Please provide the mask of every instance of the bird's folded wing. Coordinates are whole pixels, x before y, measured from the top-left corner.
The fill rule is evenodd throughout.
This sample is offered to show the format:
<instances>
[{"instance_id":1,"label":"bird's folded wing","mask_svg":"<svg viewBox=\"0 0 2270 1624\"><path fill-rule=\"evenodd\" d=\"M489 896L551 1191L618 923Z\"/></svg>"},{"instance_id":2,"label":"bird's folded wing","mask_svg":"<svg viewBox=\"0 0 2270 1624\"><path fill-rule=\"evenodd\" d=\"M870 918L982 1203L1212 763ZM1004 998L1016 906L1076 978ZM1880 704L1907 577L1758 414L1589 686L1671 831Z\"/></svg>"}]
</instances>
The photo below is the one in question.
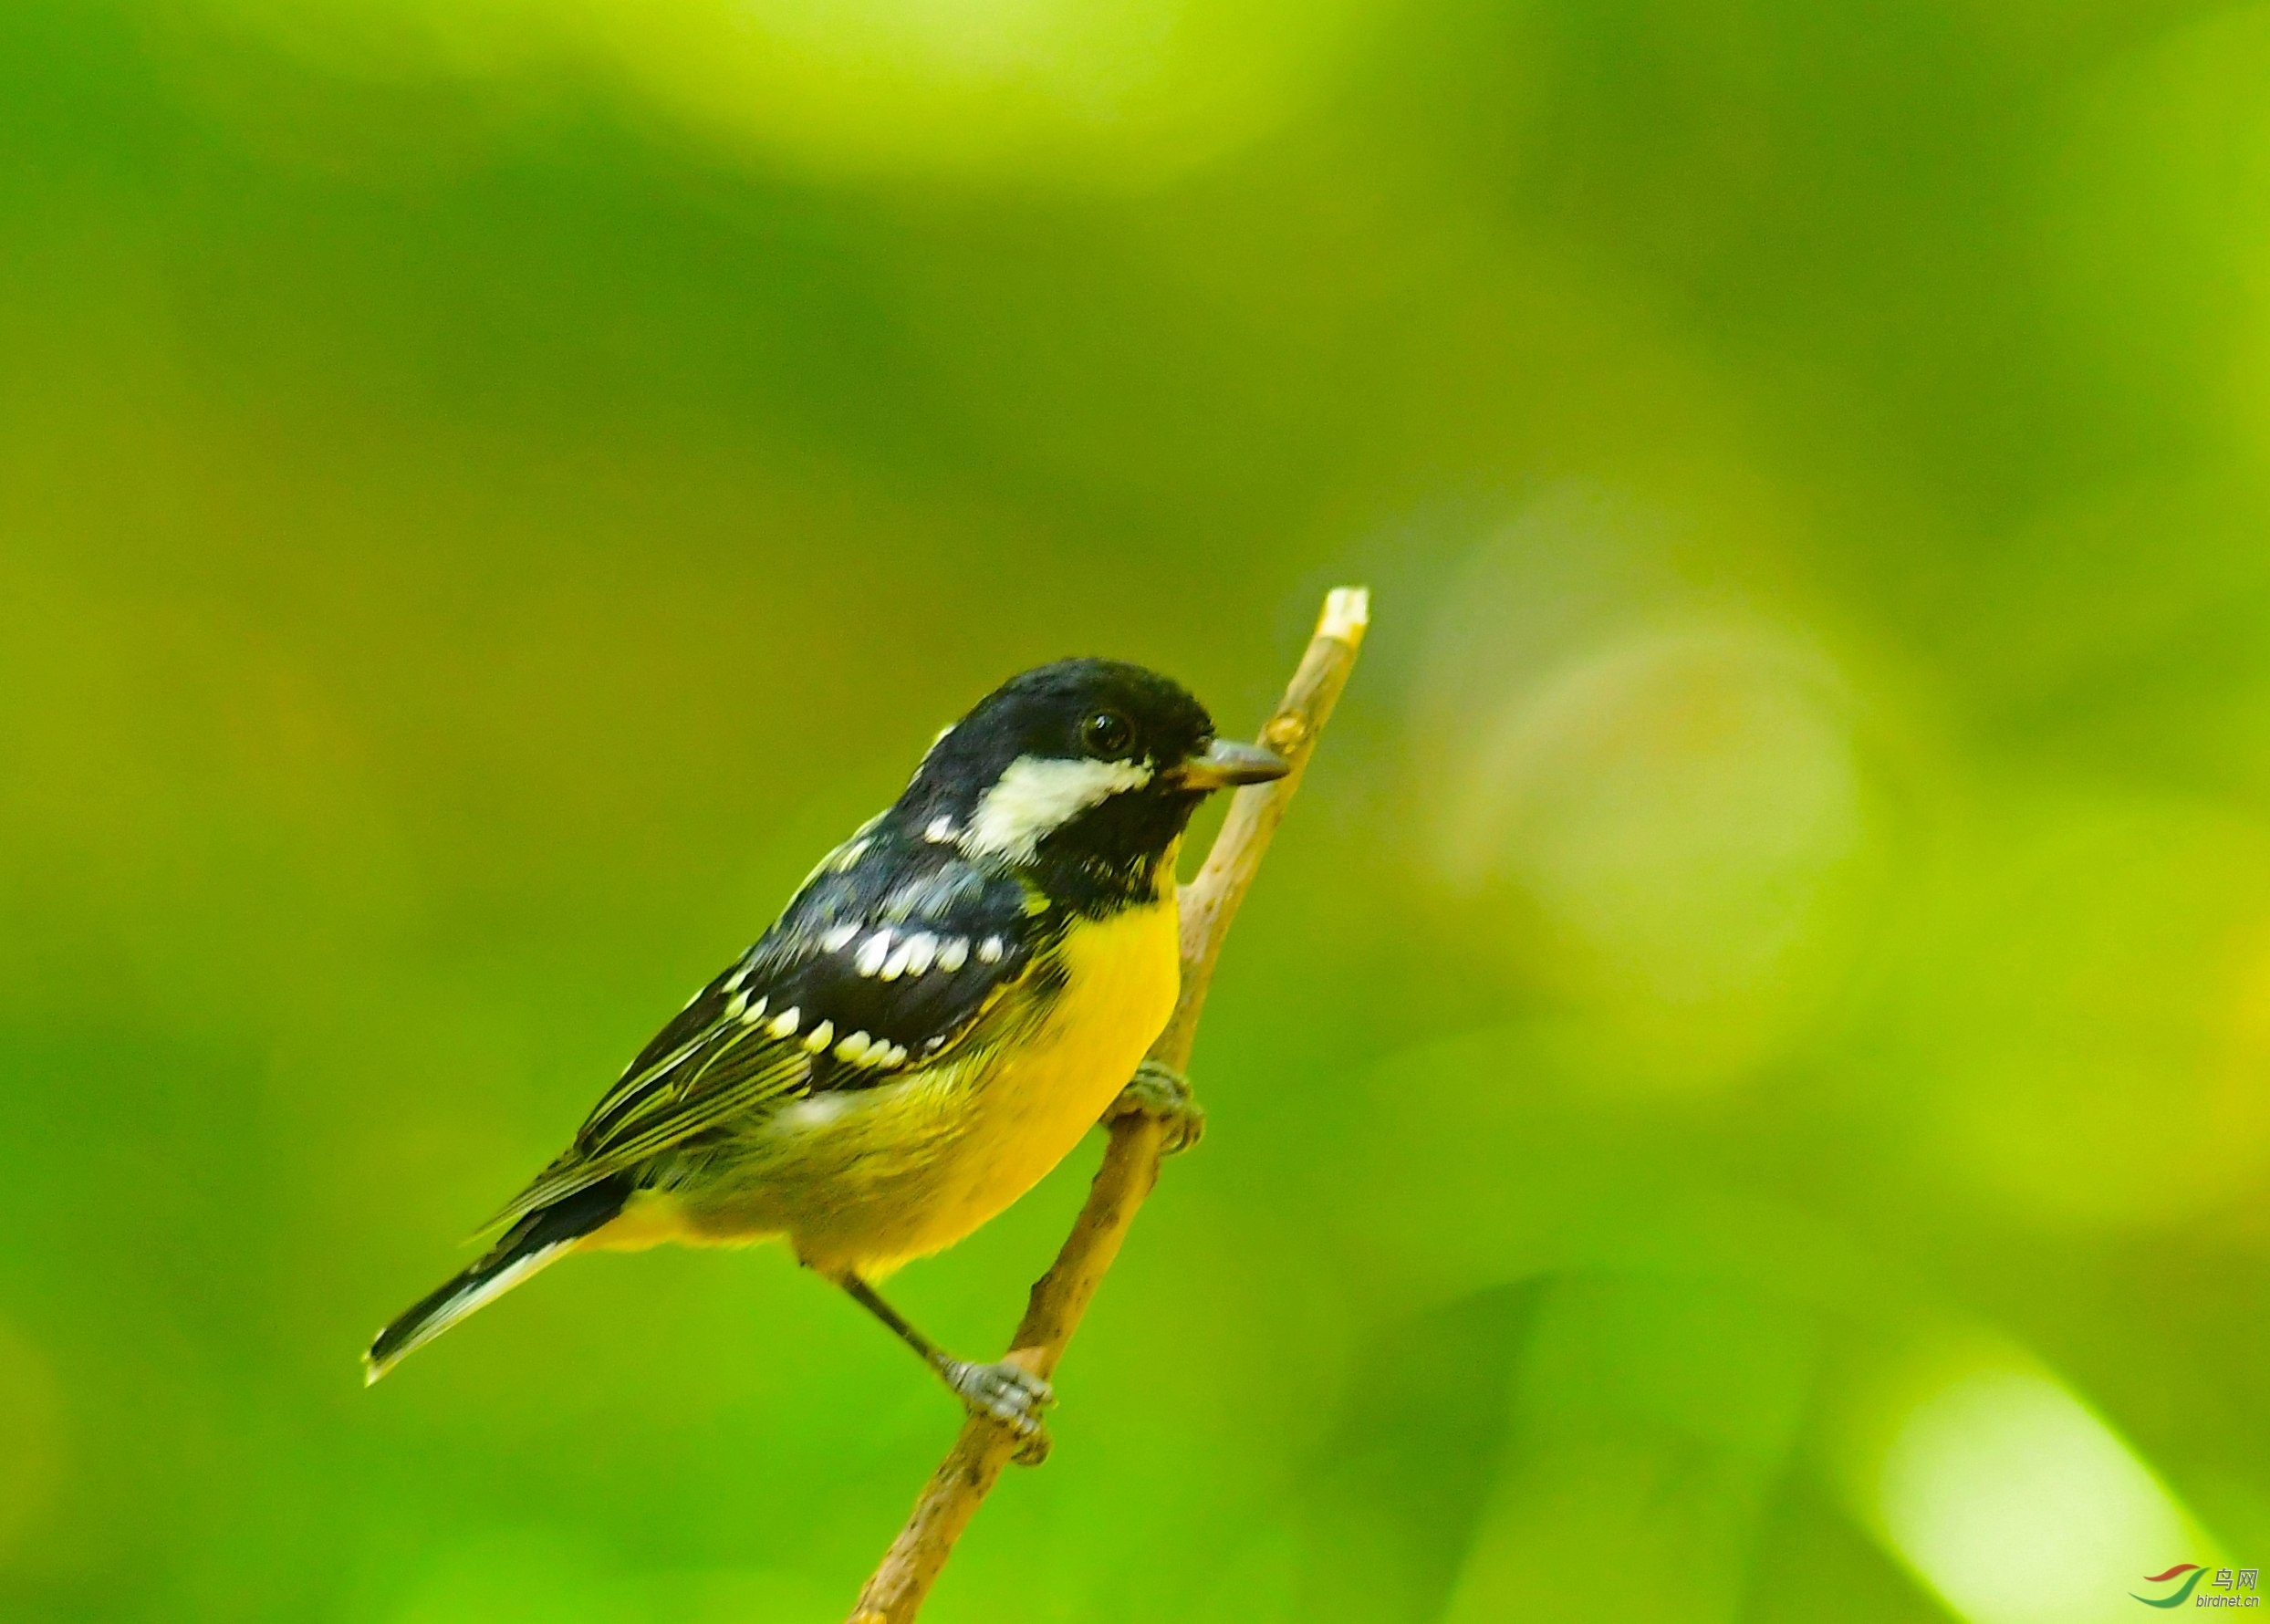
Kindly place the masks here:
<instances>
[{"instance_id":1,"label":"bird's folded wing","mask_svg":"<svg viewBox=\"0 0 2270 1624\"><path fill-rule=\"evenodd\" d=\"M933 848L917 849L890 861L823 865L766 935L658 1033L589 1114L571 1147L484 1227L504 1225L733 1118L817 1092L869 1088L946 1056L1005 990L1030 972L1049 926L1021 883Z\"/></svg>"}]
</instances>

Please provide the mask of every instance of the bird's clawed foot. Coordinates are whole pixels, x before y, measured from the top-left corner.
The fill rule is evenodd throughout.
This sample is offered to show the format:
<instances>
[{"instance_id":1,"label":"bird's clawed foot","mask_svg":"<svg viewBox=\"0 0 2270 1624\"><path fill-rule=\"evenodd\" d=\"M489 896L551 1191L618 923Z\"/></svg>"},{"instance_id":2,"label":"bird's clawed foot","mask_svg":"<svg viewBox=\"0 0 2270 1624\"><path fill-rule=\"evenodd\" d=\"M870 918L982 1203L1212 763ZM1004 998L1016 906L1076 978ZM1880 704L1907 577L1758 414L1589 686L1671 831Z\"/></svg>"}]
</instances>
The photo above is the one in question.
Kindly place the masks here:
<instances>
[{"instance_id":1,"label":"bird's clawed foot","mask_svg":"<svg viewBox=\"0 0 2270 1624\"><path fill-rule=\"evenodd\" d=\"M1014 1430L1021 1440L1016 1458L1021 1463L1036 1464L1048 1453L1049 1442L1041 1413L1055 1402L1053 1389L1045 1379L1009 1360L984 1365L952 1359L940 1369L942 1377L973 1411L991 1417Z\"/></svg>"},{"instance_id":2,"label":"bird's clawed foot","mask_svg":"<svg viewBox=\"0 0 2270 1624\"><path fill-rule=\"evenodd\" d=\"M1161 1155L1171 1155L1196 1146L1205 1129L1205 1110L1196 1102L1188 1080L1179 1071L1155 1061L1144 1060L1105 1115L1106 1124L1124 1116L1140 1114L1160 1122L1161 1132Z\"/></svg>"}]
</instances>

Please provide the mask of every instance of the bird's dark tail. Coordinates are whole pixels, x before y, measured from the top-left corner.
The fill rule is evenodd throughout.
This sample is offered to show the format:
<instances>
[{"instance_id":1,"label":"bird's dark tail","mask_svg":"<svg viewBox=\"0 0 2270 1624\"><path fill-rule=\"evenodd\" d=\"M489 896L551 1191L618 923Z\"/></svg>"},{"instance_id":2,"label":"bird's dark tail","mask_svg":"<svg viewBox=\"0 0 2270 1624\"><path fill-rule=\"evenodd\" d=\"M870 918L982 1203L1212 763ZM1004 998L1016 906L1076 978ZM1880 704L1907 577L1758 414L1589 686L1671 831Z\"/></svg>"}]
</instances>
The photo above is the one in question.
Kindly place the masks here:
<instances>
[{"instance_id":1,"label":"bird's dark tail","mask_svg":"<svg viewBox=\"0 0 2270 1624\"><path fill-rule=\"evenodd\" d=\"M403 1358L564 1254L575 1244L620 1214L632 1190L631 1177L624 1172L576 1192L521 1218L484 1256L393 1319L380 1331L364 1355L367 1383L375 1382Z\"/></svg>"}]
</instances>

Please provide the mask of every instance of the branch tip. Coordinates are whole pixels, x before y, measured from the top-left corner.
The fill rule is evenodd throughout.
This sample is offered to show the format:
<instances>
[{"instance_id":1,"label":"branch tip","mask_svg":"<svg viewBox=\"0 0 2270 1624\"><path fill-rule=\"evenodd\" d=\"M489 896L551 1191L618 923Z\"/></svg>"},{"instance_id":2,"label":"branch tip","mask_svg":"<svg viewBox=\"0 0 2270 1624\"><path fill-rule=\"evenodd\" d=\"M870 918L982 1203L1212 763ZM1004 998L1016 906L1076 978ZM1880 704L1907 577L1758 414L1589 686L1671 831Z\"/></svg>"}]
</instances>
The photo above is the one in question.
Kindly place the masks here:
<instances>
[{"instance_id":1,"label":"branch tip","mask_svg":"<svg viewBox=\"0 0 2270 1624\"><path fill-rule=\"evenodd\" d=\"M1348 644L1352 648L1359 647L1368 628L1369 614L1369 589L1365 587L1344 587L1332 589L1328 595L1316 633L1317 637L1328 638Z\"/></svg>"}]
</instances>

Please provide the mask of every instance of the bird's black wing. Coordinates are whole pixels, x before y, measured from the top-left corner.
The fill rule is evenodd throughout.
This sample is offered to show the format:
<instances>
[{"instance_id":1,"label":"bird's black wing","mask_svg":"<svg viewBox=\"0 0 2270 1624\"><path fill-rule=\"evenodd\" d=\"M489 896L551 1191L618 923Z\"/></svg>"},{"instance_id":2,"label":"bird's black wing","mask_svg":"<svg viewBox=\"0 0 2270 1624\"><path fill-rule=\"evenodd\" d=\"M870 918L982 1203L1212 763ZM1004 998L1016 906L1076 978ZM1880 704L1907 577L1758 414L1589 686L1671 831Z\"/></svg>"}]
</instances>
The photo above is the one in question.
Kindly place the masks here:
<instances>
[{"instance_id":1,"label":"bird's black wing","mask_svg":"<svg viewBox=\"0 0 2270 1624\"><path fill-rule=\"evenodd\" d=\"M865 833L829 856L759 942L713 982L651 1041L588 1117L570 1148L492 1222L505 1223L631 1166L733 1116L817 1092L869 1088L948 1054L1003 991L1029 973L1051 923L1025 884L970 862L953 848L885 833Z\"/></svg>"}]
</instances>

